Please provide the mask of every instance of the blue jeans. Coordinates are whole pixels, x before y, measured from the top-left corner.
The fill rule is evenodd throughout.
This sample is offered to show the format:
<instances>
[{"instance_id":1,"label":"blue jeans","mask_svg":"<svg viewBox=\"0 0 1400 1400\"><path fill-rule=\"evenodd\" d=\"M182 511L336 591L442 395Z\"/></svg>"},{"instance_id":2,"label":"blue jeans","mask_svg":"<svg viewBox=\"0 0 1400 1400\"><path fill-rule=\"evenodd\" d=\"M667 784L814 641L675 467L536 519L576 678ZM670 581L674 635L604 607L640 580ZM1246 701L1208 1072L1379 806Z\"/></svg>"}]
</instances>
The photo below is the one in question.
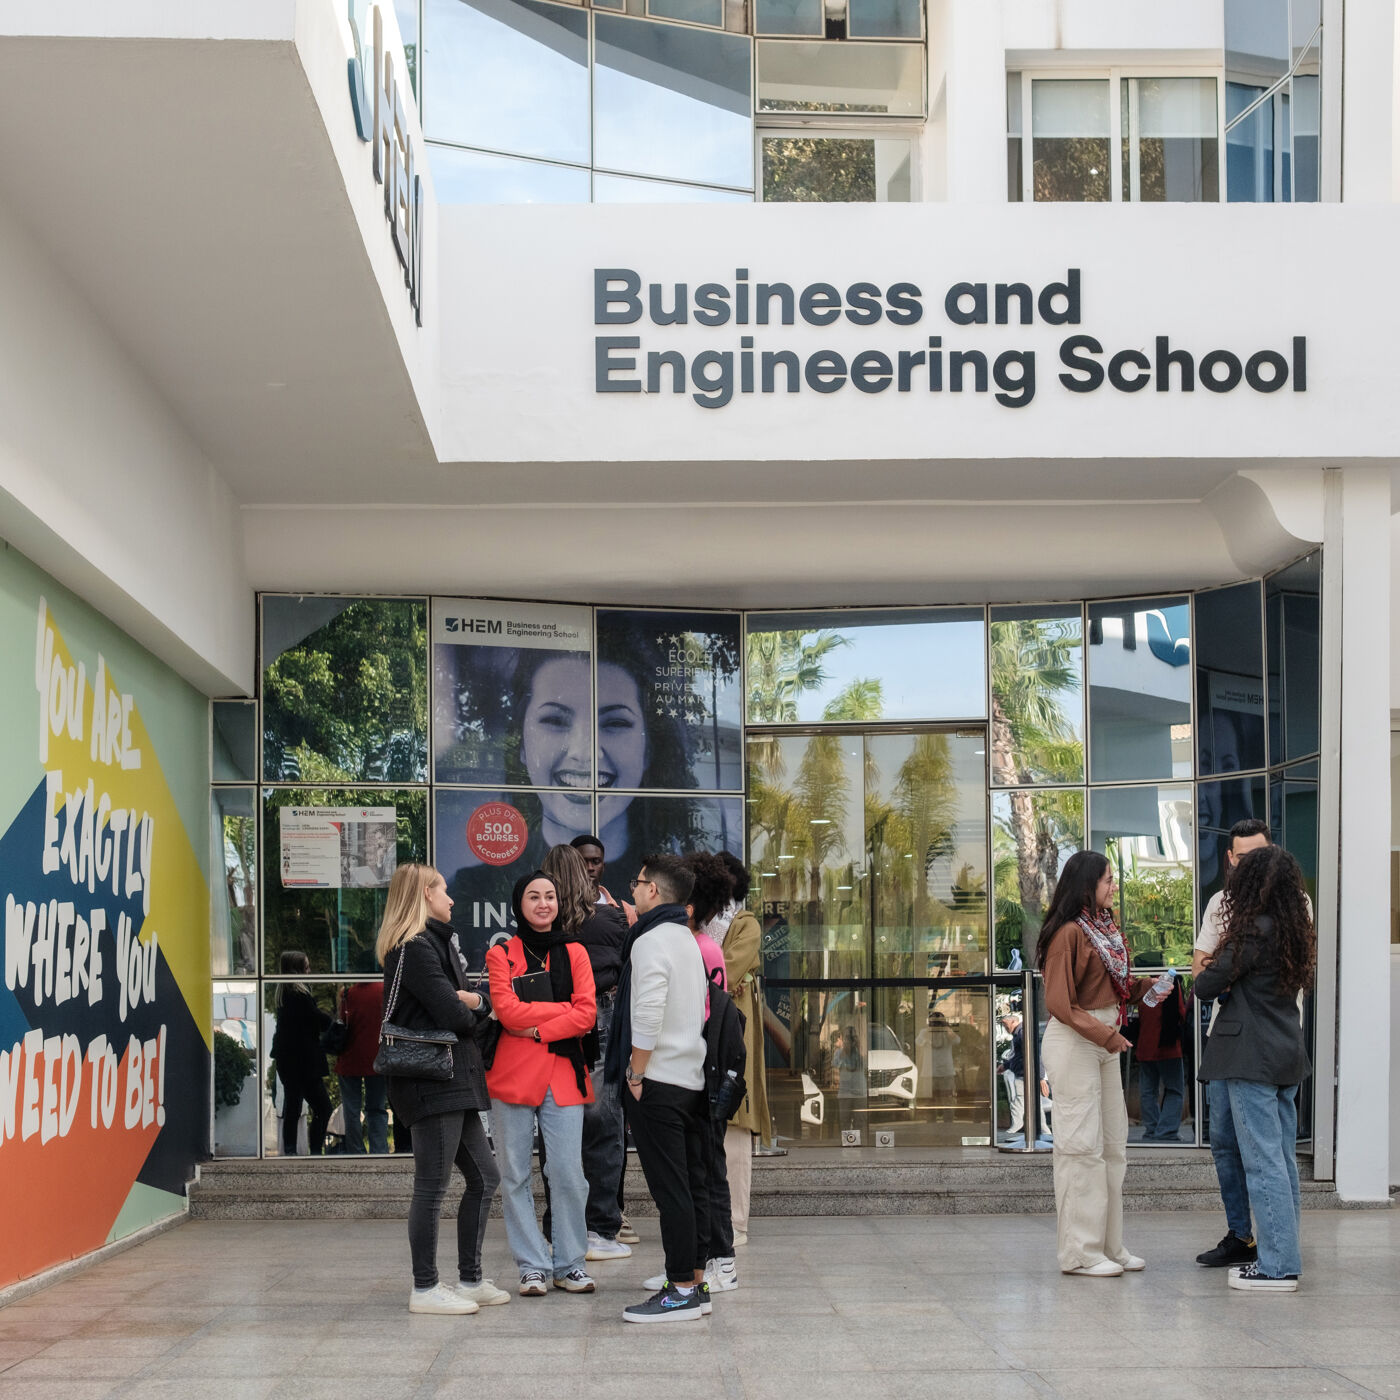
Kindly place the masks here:
<instances>
[{"instance_id":1,"label":"blue jeans","mask_svg":"<svg viewBox=\"0 0 1400 1400\"><path fill-rule=\"evenodd\" d=\"M364 1130L368 1131L369 1153L388 1154L388 1117L386 1080L381 1076L372 1075L364 1077L338 1077L345 1120L344 1151L352 1154L365 1152ZM360 1126L362 1107L364 1116L364 1129Z\"/></svg>"},{"instance_id":2,"label":"blue jeans","mask_svg":"<svg viewBox=\"0 0 1400 1400\"><path fill-rule=\"evenodd\" d=\"M1184 1103L1184 1079L1183 1060L1176 1058L1158 1061L1139 1060L1138 1064L1141 1113L1144 1140L1178 1141ZM1159 1088L1162 1094L1160 1105L1158 1101Z\"/></svg>"},{"instance_id":3,"label":"blue jeans","mask_svg":"<svg viewBox=\"0 0 1400 1400\"><path fill-rule=\"evenodd\" d=\"M1248 1240L1252 1235L1250 1196L1244 1167L1236 1135L1227 1080L1212 1080L1206 1084L1209 1119L1209 1144L1216 1170L1228 1227L1240 1240Z\"/></svg>"},{"instance_id":4,"label":"blue jeans","mask_svg":"<svg viewBox=\"0 0 1400 1400\"><path fill-rule=\"evenodd\" d=\"M560 1277L583 1265L587 1248L585 1211L588 1189L581 1162L581 1141L584 1109L582 1105L559 1107L550 1090L540 1106L512 1104L492 1099L492 1134L502 1177L502 1201L508 1241L520 1272L535 1271ZM537 1221L531 1180L534 1125L537 1117L546 1148L546 1172L551 1195L553 1258Z\"/></svg>"},{"instance_id":5,"label":"blue jeans","mask_svg":"<svg viewBox=\"0 0 1400 1400\"><path fill-rule=\"evenodd\" d=\"M1277 1086L1242 1080L1226 1080L1234 1128L1255 1217L1255 1230L1259 1272L1273 1278L1301 1273L1300 1238L1300 1197L1296 1155L1298 1085Z\"/></svg>"}]
</instances>

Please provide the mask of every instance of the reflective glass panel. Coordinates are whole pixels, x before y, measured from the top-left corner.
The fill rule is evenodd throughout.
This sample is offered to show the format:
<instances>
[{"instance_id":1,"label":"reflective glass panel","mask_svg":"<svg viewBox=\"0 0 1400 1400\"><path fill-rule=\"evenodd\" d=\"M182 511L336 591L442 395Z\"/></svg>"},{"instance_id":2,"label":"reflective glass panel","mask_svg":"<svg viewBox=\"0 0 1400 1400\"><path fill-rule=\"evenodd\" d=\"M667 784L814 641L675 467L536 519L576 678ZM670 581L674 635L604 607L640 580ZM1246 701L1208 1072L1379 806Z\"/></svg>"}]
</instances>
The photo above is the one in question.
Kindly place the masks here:
<instances>
[{"instance_id":1,"label":"reflective glass panel","mask_svg":"<svg viewBox=\"0 0 1400 1400\"><path fill-rule=\"evenodd\" d=\"M1260 584L1252 582L1195 595L1195 647L1199 774L1223 774L1266 767L1262 602Z\"/></svg>"},{"instance_id":2,"label":"reflective glass panel","mask_svg":"<svg viewBox=\"0 0 1400 1400\"><path fill-rule=\"evenodd\" d=\"M724 18L724 0L646 0L646 10L649 17L666 20L671 20L717 28L722 27Z\"/></svg>"},{"instance_id":3,"label":"reflective glass panel","mask_svg":"<svg viewBox=\"0 0 1400 1400\"><path fill-rule=\"evenodd\" d=\"M1047 1092L1049 1084L1044 1075L1041 1047L1048 1020L1041 977L1033 978L1035 1004L1030 1016L1025 1016L1023 990L1001 987L996 990L993 1038L996 1144L1011 1149L1024 1148L1028 1127L1038 1149L1052 1146L1046 1127L1052 1122L1052 1102ZM1036 1027L1032 1045L1038 1074L1031 1080L1031 1057L1027 1042L1027 1026ZM1039 1092L1028 1092L1033 1082Z\"/></svg>"},{"instance_id":4,"label":"reflective glass panel","mask_svg":"<svg viewBox=\"0 0 1400 1400\"><path fill-rule=\"evenodd\" d=\"M754 0L755 33L760 35L821 37L824 33L824 0Z\"/></svg>"},{"instance_id":5,"label":"reflective glass panel","mask_svg":"<svg viewBox=\"0 0 1400 1400\"><path fill-rule=\"evenodd\" d=\"M1269 754L1271 766L1319 751L1321 554L1316 552L1266 579L1266 627L1268 666Z\"/></svg>"},{"instance_id":6,"label":"reflective glass panel","mask_svg":"<svg viewBox=\"0 0 1400 1400\"><path fill-rule=\"evenodd\" d=\"M1191 777L1192 770L1191 733L1191 665L1190 610L1187 600L1179 597L1096 604L1089 605L1088 679L1089 683L1090 777L1093 782Z\"/></svg>"},{"instance_id":7,"label":"reflective glass panel","mask_svg":"<svg viewBox=\"0 0 1400 1400\"><path fill-rule=\"evenodd\" d=\"M1306 73L1299 71L1291 79L1293 139L1293 202L1317 202L1320 198L1320 78L1317 72ZM1320 61L1319 50L1313 49L1308 63L1315 68Z\"/></svg>"},{"instance_id":8,"label":"reflective glass panel","mask_svg":"<svg viewBox=\"0 0 1400 1400\"><path fill-rule=\"evenodd\" d=\"M418 70L418 42L419 0L395 0L394 9L404 50L404 54L410 82L416 97L419 93Z\"/></svg>"},{"instance_id":9,"label":"reflective glass panel","mask_svg":"<svg viewBox=\"0 0 1400 1400\"><path fill-rule=\"evenodd\" d=\"M439 204L579 204L589 202L590 178L587 168L578 168L460 149L431 143L427 144L436 198Z\"/></svg>"},{"instance_id":10,"label":"reflective glass panel","mask_svg":"<svg viewBox=\"0 0 1400 1400\"><path fill-rule=\"evenodd\" d=\"M594 831L592 790L570 790L546 793L511 790L482 791L440 787L435 790L435 860L454 902L453 917L471 972L483 971L485 952L492 940L513 927L510 893L518 877L538 868L550 847ZM629 898L625 887L615 889L617 872L610 861L602 881L620 901Z\"/></svg>"},{"instance_id":11,"label":"reflective glass panel","mask_svg":"<svg viewBox=\"0 0 1400 1400\"><path fill-rule=\"evenodd\" d=\"M424 0L424 125L426 137L520 155L530 155L587 165L589 161L588 15L583 9L526 0Z\"/></svg>"},{"instance_id":12,"label":"reflective glass panel","mask_svg":"<svg viewBox=\"0 0 1400 1400\"><path fill-rule=\"evenodd\" d=\"M748 614L747 659L748 717L749 723L791 723L820 721L933 720L983 717L986 708L984 619L981 608L951 608Z\"/></svg>"},{"instance_id":13,"label":"reflective glass panel","mask_svg":"<svg viewBox=\"0 0 1400 1400\"><path fill-rule=\"evenodd\" d=\"M740 797L638 795L600 792L597 803L597 833L604 842L607 861L604 881L619 900L630 900L630 885L648 853L683 853L728 850L737 855L744 850L744 800Z\"/></svg>"},{"instance_id":14,"label":"reflective glass panel","mask_svg":"<svg viewBox=\"0 0 1400 1400\"><path fill-rule=\"evenodd\" d=\"M215 976L257 972L257 818L255 789L249 788L217 788L213 790L210 834L215 847L211 868L222 882L215 890L211 908L211 970Z\"/></svg>"},{"instance_id":15,"label":"reflective glass panel","mask_svg":"<svg viewBox=\"0 0 1400 1400\"><path fill-rule=\"evenodd\" d=\"M994 869L995 968L1016 971L1032 965L1043 916L1065 862L1084 845L1084 794L1082 790L1011 790L992 793L992 854Z\"/></svg>"},{"instance_id":16,"label":"reflective glass panel","mask_svg":"<svg viewBox=\"0 0 1400 1400\"><path fill-rule=\"evenodd\" d=\"M803 135L764 137L762 141L763 198L765 202L911 202L911 183L912 142L902 139Z\"/></svg>"},{"instance_id":17,"label":"reflective glass panel","mask_svg":"<svg viewBox=\"0 0 1400 1400\"><path fill-rule=\"evenodd\" d=\"M850 39L920 39L922 35L923 0L847 0L847 33Z\"/></svg>"},{"instance_id":18,"label":"reflective glass panel","mask_svg":"<svg viewBox=\"0 0 1400 1400\"><path fill-rule=\"evenodd\" d=\"M1195 847L1190 784L1090 790L1090 847L1106 853L1115 872L1118 921L1134 959L1149 958L1154 966L1189 966L1195 933L1193 870Z\"/></svg>"},{"instance_id":19,"label":"reflective glass panel","mask_svg":"<svg viewBox=\"0 0 1400 1400\"><path fill-rule=\"evenodd\" d=\"M869 870L864 829L864 748L860 736L826 735L748 736L749 792L747 801L748 861L764 922L765 977L774 980L859 977L868 973Z\"/></svg>"},{"instance_id":20,"label":"reflective glass panel","mask_svg":"<svg viewBox=\"0 0 1400 1400\"><path fill-rule=\"evenodd\" d=\"M319 1038L334 1018L339 988L332 982L289 980L263 983L262 1040L267 1049L267 1064L263 1079L262 1109L265 1156L320 1156L339 1147L339 1142L328 1138L331 1118L339 1101L339 1087Z\"/></svg>"},{"instance_id":21,"label":"reflective glass panel","mask_svg":"<svg viewBox=\"0 0 1400 1400\"><path fill-rule=\"evenodd\" d=\"M212 781L256 782L258 777L257 747L258 743L256 706L253 702L233 701L214 701L211 707L212 743Z\"/></svg>"},{"instance_id":22,"label":"reflective glass panel","mask_svg":"<svg viewBox=\"0 0 1400 1400\"><path fill-rule=\"evenodd\" d=\"M599 789L677 789L741 790L743 778L740 739L742 722L741 621L737 613L599 610L598 615L597 779Z\"/></svg>"},{"instance_id":23,"label":"reflective glass panel","mask_svg":"<svg viewBox=\"0 0 1400 1400\"><path fill-rule=\"evenodd\" d=\"M752 203L752 195L747 192L713 188L599 173L593 176L593 202L603 204L683 203Z\"/></svg>"},{"instance_id":24,"label":"reflective glass panel","mask_svg":"<svg viewBox=\"0 0 1400 1400\"><path fill-rule=\"evenodd\" d=\"M594 165L608 170L748 189L753 189L751 42L746 36L706 31L618 16L596 15L595 20L594 113Z\"/></svg>"},{"instance_id":25,"label":"reflective glass panel","mask_svg":"<svg viewBox=\"0 0 1400 1400\"><path fill-rule=\"evenodd\" d=\"M427 698L427 601L421 600L264 596L262 603L263 776L266 781L337 782L417 782L426 778Z\"/></svg>"},{"instance_id":26,"label":"reflective glass panel","mask_svg":"<svg viewBox=\"0 0 1400 1400\"><path fill-rule=\"evenodd\" d=\"M1134 201L1159 202L1215 201L1219 198L1218 119L1215 79L1205 78L1133 78L1122 79L1123 197Z\"/></svg>"},{"instance_id":27,"label":"reflective glass panel","mask_svg":"<svg viewBox=\"0 0 1400 1400\"><path fill-rule=\"evenodd\" d=\"M1318 868L1318 787L1315 781L1298 779L1293 776L1296 770L1284 769L1281 779L1276 773L1270 780L1270 821L1275 840L1293 855L1302 868L1305 886L1310 897L1315 900Z\"/></svg>"},{"instance_id":28,"label":"reflective glass panel","mask_svg":"<svg viewBox=\"0 0 1400 1400\"><path fill-rule=\"evenodd\" d=\"M569 788L587 805L593 780L593 736L592 613L588 607L438 598L433 601L434 771L437 782Z\"/></svg>"},{"instance_id":29,"label":"reflective glass panel","mask_svg":"<svg viewBox=\"0 0 1400 1400\"><path fill-rule=\"evenodd\" d=\"M213 1144L216 1157L257 1157L260 1102L259 1081L258 990L256 981L214 981L212 988L214 1100Z\"/></svg>"},{"instance_id":30,"label":"reflective glass panel","mask_svg":"<svg viewBox=\"0 0 1400 1400\"><path fill-rule=\"evenodd\" d=\"M382 978L343 983L338 990L336 1018L345 1024L348 1039L345 1051L331 1062L339 1104L330 1121L327 1150L354 1155L383 1154L391 1150L386 1078L371 1073L384 1015L384 983Z\"/></svg>"},{"instance_id":31,"label":"reflective glass panel","mask_svg":"<svg viewBox=\"0 0 1400 1400\"><path fill-rule=\"evenodd\" d=\"M1008 202L1021 202L1023 198L1023 176L1022 75L1018 72L1008 72L1007 77L1008 182Z\"/></svg>"},{"instance_id":32,"label":"reflective glass panel","mask_svg":"<svg viewBox=\"0 0 1400 1400\"><path fill-rule=\"evenodd\" d=\"M1105 201L1111 198L1109 86L1106 80L1036 79L1032 81L1033 196L1036 201Z\"/></svg>"},{"instance_id":33,"label":"reflective glass panel","mask_svg":"<svg viewBox=\"0 0 1400 1400\"><path fill-rule=\"evenodd\" d=\"M1266 784L1262 775L1257 777L1198 783L1197 788L1197 823L1199 900L1202 911L1210 898L1222 888L1228 868L1227 859L1230 842L1229 830L1237 822L1251 817L1268 821L1270 816L1266 801Z\"/></svg>"},{"instance_id":34,"label":"reflective glass panel","mask_svg":"<svg viewBox=\"0 0 1400 1400\"><path fill-rule=\"evenodd\" d=\"M1176 980L1174 989L1154 1007L1133 1006L1122 1030L1132 1048L1122 1056L1129 1121L1129 1141L1137 1144L1176 1147L1194 1144L1195 1058L1189 1003L1185 1000L1192 984L1188 968ZM1134 966L1140 974L1156 971L1140 958Z\"/></svg>"},{"instance_id":35,"label":"reflective glass panel","mask_svg":"<svg viewBox=\"0 0 1400 1400\"><path fill-rule=\"evenodd\" d=\"M1226 128L1227 197L1230 202L1272 202L1275 197L1274 144L1274 96L1251 108L1266 89L1227 81L1226 90Z\"/></svg>"},{"instance_id":36,"label":"reflective glass panel","mask_svg":"<svg viewBox=\"0 0 1400 1400\"><path fill-rule=\"evenodd\" d=\"M1080 608L992 608L990 634L992 719L991 779L994 786L1082 782L1084 777L1083 690L1083 627Z\"/></svg>"},{"instance_id":37,"label":"reflective glass panel","mask_svg":"<svg viewBox=\"0 0 1400 1400\"><path fill-rule=\"evenodd\" d=\"M821 43L763 40L756 43L758 70L758 111L810 112L817 111L881 114L920 117L924 115L924 49L922 44Z\"/></svg>"},{"instance_id":38,"label":"reflective glass panel","mask_svg":"<svg viewBox=\"0 0 1400 1400\"><path fill-rule=\"evenodd\" d=\"M864 742L864 812L873 907L874 973L877 977L917 979L976 975L987 971L987 849L984 736L981 730L909 735L866 735Z\"/></svg>"},{"instance_id":39,"label":"reflective glass panel","mask_svg":"<svg viewBox=\"0 0 1400 1400\"><path fill-rule=\"evenodd\" d=\"M373 947L392 874L398 863L427 859L427 793L425 789L276 789L263 793L264 975L278 975L281 955L290 949L305 952L315 973L373 973L376 969Z\"/></svg>"},{"instance_id":40,"label":"reflective glass panel","mask_svg":"<svg viewBox=\"0 0 1400 1400\"><path fill-rule=\"evenodd\" d=\"M1256 81L1266 88L1287 72L1291 57L1289 22L1289 0L1224 0L1224 31L1226 68L1232 78Z\"/></svg>"}]
</instances>

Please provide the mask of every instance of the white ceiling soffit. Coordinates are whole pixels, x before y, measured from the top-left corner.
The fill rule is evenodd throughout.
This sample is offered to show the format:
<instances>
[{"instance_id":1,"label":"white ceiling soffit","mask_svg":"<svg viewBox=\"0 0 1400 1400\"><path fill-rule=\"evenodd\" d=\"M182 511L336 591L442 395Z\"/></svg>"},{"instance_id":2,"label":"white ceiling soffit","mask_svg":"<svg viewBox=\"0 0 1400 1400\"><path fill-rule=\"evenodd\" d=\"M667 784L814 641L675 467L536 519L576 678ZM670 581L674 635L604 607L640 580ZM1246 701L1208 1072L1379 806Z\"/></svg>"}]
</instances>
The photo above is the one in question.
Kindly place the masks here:
<instances>
[{"instance_id":1,"label":"white ceiling soffit","mask_svg":"<svg viewBox=\"0 0 1400 1400\"><path fill-rule=\"evenodd\" d=\"M243 500L286 481L313 482L324 497L346 460L372 461L381 482L401 468L434 460L430 439L330 138L295 41L283 40L0 38L0 122L13 136L0 163L0 193L111 329ZM338 63L348 132L354 129L334 8L318 7L317 53L329 70Z\"/></svg>"}]
</instances>

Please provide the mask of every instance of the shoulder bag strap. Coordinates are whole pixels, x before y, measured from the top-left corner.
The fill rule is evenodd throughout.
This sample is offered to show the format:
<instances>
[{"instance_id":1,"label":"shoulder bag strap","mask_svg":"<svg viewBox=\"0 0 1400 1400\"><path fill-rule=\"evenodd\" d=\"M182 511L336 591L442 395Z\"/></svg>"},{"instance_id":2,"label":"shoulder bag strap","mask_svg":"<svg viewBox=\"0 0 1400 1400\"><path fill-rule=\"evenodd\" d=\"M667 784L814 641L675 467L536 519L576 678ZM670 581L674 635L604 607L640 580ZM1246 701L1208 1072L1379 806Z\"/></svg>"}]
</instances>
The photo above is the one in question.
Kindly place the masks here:
<instances>
[{"instance_id":1,"label":"shoulder bag strap","mask_svg":"<svg viewBox=\"0 0 1400 1400\"><path fill-rule=\"evenodd\" d=\"M396 1003L403 966L405 958L404 945L400 943L399 948L400 955L389 998L386 1003L381 1024L381 1037L385 1026L389 1023L391 1014Z\"/></svg>"}]
</instances>

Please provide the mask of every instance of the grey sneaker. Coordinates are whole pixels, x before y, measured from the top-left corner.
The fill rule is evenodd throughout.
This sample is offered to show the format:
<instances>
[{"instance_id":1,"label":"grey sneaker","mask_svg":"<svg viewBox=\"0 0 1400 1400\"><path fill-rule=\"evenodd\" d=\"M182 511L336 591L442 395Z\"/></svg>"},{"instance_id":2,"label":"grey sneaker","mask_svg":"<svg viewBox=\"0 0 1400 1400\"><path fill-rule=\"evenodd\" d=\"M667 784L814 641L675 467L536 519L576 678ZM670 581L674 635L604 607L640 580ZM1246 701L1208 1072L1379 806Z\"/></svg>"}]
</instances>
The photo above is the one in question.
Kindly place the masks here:
<instances>
[{"instance_id":1,"label":"grey sneaker","mask_svg":"<svg viewBox=\"0 0 1400 1400\"><path fill-rule=\"evenodd\" d=\"M702 1297L699 1288L694 1288L685 1296L669 1283L644 1302L628 1306L623 1311L623 1321L635 1323L674 1322L701 1320L704 1315Z\"/></svg>"},{"instance_id":2,"label":"grey sneaker","mask_svg":"<svg viewBox=\"0 0 1400 1400\"><path fill-rule=\"evenodd\" d=\"M630 1246L614 1239L609 1239L592 1230L587 1233L587 1251L585 1257L586 1261L593 1262L608 1260L630 1258L632 1253Z\"/></svg>"}]
</instances>

